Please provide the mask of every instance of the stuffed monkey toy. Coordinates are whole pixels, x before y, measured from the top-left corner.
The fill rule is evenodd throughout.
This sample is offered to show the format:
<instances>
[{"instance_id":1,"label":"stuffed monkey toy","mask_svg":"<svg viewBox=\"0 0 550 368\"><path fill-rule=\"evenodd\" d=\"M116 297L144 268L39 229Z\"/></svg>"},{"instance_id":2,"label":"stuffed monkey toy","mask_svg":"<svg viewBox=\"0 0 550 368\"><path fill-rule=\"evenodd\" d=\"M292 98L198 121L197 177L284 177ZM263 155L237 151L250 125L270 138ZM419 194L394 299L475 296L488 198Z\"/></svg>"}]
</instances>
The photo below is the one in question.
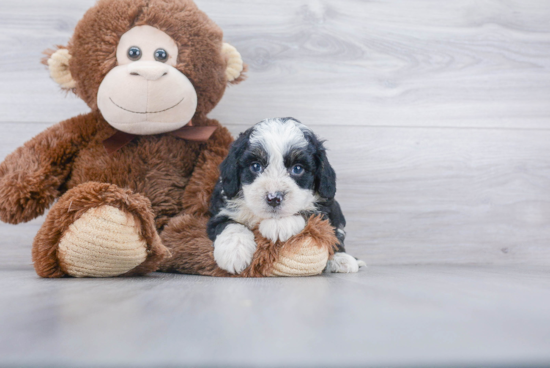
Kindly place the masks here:
<instances>
[{"instance_id":1,"label":"stuffed monkey toy","mask_svg":"<svg viewBox=\"0 0 550 368\"><path fill-rule=\"evenodd\" d=\"M221 99L228 84L237 84L243 80L246 68L237 50L223 41L222 31L190 0L99 0L78 23L68 46L47 52L46 60L51 76L64 90L73 92L87 103L92 112L56 124L32 139L7 157L0 165L0 220L12 224L27 222L50 210L33 243L32 255L36 273L42 277L105 277L142 275L158 270L221 276L232 276L212 263L212 244L204 241L210 196L218 178L218 166L223 160L233 139L227 129L206 116ZM265 276L267 272L260 267L263 258L274 258L274 252L261 252L269 243L258 238L258 256L244 276ZM301 237L322 233L326 225L318 221L305 229ZM170 258L170 249L176 249L178 257Z\"/></svg>"},{"instance_id":2,"label":"stuffed monkey toy","mask_svg":"<svg viewBox=\"0 0 550 368\"><path fill-rule=\"evenodd\" d=\"M216 169L226 154L232 138L228 130L206 116L223 97L226 86L243 80L244 65L237 50L223 41L222 31L190 0L100 0L79 22L68 45L50 53L47 61L52 77L64 90L73 92L87 103L92 112L62 122L46 130L9 155L0 166L0 219L11 224L25 222L41 215L52 206L33 243L33 259L36 271L42 277L80 276L99 277L144 274L156 270L169 252L158 236L171 220L185 213L200 217L207 214L209 196L217 176Z\"/></svg>"}]
</instances>

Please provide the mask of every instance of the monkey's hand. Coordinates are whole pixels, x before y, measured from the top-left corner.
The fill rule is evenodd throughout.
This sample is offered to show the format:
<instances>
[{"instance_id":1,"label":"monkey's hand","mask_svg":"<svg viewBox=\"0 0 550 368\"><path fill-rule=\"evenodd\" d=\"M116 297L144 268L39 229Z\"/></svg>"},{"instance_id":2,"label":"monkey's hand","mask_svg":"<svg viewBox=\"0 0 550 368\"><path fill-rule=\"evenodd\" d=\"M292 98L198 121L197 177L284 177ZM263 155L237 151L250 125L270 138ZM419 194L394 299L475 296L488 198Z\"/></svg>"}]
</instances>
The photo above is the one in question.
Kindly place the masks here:
<instances>
[{"instance_id":1,"label":"monkey's hand","mask_svg":"<svg viewBox=\"0 0 550 368\"><path fill-rule=\"evenodd\" d=\"M91 114L75 117L51 127L30 140L7 157L0 165L0 220L13 224L29 221L43 214L61 193L60 189L69 175L74 155L81 147L83 142L89 140L96 132L96 122Z\"/></svg>"},{"instance_id":2,"label":"monkey's hand","mask_svg":"<svg viewBox=\"0 0 550 368\"><path fill-rule=\"evenodd\" d=\"M39 158L33 155L33 152L25 147L21 147L8 156L4 162L0 165L0 219L4 222L15 224L29 221L36 217L41 215L53 202L59 195L58 189L61 184L59 177L55 175L48 174L51 168L42 166Z\"/></svg>"}]
</instances>

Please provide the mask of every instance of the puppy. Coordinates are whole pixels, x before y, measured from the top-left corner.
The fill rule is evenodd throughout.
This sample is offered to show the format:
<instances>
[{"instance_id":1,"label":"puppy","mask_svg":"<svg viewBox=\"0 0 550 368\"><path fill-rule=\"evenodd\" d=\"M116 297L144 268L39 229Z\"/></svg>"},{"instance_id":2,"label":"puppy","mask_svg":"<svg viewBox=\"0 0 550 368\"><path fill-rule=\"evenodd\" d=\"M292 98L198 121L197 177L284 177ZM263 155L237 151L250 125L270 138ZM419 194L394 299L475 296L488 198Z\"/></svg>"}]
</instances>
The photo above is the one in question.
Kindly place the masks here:
<instances>
[{"instance_id":1,"label":"puppy","mask_svg":"<svg viewBox=\"0 0 550 368\"><path fill-rule=\"evenodd\" d=\"M219 267L231 273L238 274L251 264L256 245L251 229L257 226L261 234L274 242L278 240L285 241L302 231L308 218L313 214L321 214L328 219L334 228L339 241L338 249L333 259L328 262L326 272L357 272L364 263L345 253L344 245L345 233L344 228L346 223L338 202L334 199L336 191L336 175L328 160L322 143L311 130L293 118L266 119L240 135L231 147L228 156L220 166L220 179L215 188L211 201L210 211L212 216L208 224L208 236L214 243L214 257Z\"/></svg>"}]
</instances>

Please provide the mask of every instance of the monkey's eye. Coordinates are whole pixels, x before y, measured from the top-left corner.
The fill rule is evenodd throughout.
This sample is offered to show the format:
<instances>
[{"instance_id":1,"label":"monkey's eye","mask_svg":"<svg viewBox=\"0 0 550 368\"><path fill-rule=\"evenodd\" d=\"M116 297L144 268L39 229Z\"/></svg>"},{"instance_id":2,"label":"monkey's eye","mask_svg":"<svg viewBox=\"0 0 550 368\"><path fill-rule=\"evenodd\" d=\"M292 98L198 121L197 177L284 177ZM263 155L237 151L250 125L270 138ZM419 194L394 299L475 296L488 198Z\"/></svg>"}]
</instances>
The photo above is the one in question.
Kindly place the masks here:
<instances>
[{"instance_id":1,"label":"monkey's eye","mask_svg":"<svg viewBox=\"0 0 550 368\"><path fill-rule=\"evenodd\" d=\"M304 170L305 170L303 166L299 165L294 165L291 171L292 175L299 176L303 174Z\"/></svg>"},{"instance_id":2,"label":"monkey's eye","mask_svg":"<svg viewBox=\"0 0 550 368\"><path fill-rule=\"evenodd\" d=\"M141 49L140 48L136 46L131 46L133 47L130 47L127 54L128 54L128 58L133 61L136 61L140 59L142 55Z\"/></svg>"},{"instance_id":3,"label":"monkey's eye","mask_svg":"<svg viewBox=\"0 0 550 368\"><path fill-rule=\"evenodd\" d=\"M251 164L250 169L253 173L261 173L263 171L263 167L260 163L254 162L256 163Z\"/></svg>"},{"instance_id":4,"label":"monkey's eye","mask_svg":"<svg viewBox=\"0 0 550 368\"><path fill-rule=\"evenodd\" d=\"M155 60L159 61L160 62L166 62L168 58L168 54L166 50L160 48L156 50L154 54Z\"/></svg>"}]
</instances>

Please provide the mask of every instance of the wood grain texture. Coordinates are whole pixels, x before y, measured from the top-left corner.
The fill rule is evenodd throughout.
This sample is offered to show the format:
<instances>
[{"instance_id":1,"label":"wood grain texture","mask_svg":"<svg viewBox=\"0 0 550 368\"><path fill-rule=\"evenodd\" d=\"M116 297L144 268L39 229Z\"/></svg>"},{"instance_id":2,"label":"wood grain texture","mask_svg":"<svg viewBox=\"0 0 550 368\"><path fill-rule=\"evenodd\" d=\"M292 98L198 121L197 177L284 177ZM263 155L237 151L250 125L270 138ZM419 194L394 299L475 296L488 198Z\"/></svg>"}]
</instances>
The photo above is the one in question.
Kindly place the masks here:
<instances>
[{"instance_id":1,"label":"wood grain texture","mask_svg":"<svg viewBox=\"0 0 550 368\"><path fill-rule=\"evenodd\" d=\"M549 325L550 278L544 269L522 266L434 266L376 266L352 275L327 275L309 278L223 279L181 275L155 274L143 278L121 279L79 279L45 280L37 278L28 268L0 272L0 367L324 367L546 367L550 361L548 329Z\"/></svg>"}]
</instances>

